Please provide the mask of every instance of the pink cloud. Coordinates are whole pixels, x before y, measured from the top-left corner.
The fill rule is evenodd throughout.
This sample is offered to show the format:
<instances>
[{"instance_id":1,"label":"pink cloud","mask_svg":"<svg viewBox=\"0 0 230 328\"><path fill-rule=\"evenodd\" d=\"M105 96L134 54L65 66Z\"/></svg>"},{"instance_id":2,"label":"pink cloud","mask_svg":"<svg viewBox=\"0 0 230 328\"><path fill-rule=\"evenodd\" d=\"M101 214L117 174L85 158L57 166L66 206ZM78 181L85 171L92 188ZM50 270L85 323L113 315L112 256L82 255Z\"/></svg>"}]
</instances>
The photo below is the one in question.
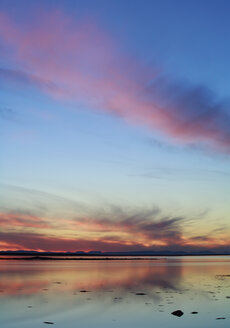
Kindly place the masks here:
<instances>
[{"instance_id":1,"label":"pink cloud","mask_svg":"<svg viewBox=\"0 0 230 328\"><path fill-rule=\"evenodd\" d=\"M144 65L137 59L122 52L113 38L96 24L89 20L75 22L59 11L49 14L40 13L29 27L15 24L6 14L0 12L0 41L8 50L7 54L11 64L16 64L28 74L27 82L38 86L45 92L56 99L77 103L85 103L92 108L105 111L120 116L129 123L144 126L151 130L156 131L174 141L183 144L199 143L221 151L229 153L230 149L230 119L220 104L212 97L206 99L206 92L197 89L180 87L176 89L173 84L168 88L164 88L167 83L157 80L157 70ZM158 89L163 85L164 91ZM163 101L166 97L170 101Z\"/></svg>"},{"instance_id":2,"label":"pink cloud","mask_svg":"<svg viewBox=\"0 0 230 328\"><path fill-rule=\"evenodd\" d=\"M17 228L21 227L36 228L42 228L42 229L51 227L50 224L41 218L31 215L26 214L6 213L0 213L0 227L10 227L14 229Z\"/></svg>"},{"instance_id":3,"label":"pink cloud","mask_svg":"<svg viewBox=\"0 0 230 328\"><path fill-rule=\"evenodd\" d=\"M154 218L155 213L147 214L143 211L142 213L129 214L119 213L119 217L114 216L111 220L102 218L86 218L76 219L68 224L78 231L103 233L105 238L110 241L112 240L112 236L114 235L115 241L118 242L132 241L135 239L136 241L140 240L143 244L147 243L150 245L162 244L167 245L179 243L183 243L183 239L180 224L182 220L181 218L167 218L159 220ZM107 216L113 216L114 213L111 213ZM125 232L125 237L120 235Z\"/></svg>"},{"instance_id":4,"label":"pink cloud","mask_svg":"<svg viewBox=\"0 0 230 328\"><path fill-rule=\"evenodd\" d=\"M121 252L130 251L161 251L167 250L176 251L190 251L211 250L219 252L229 251L230 244L227 232L223 234L218 234L209 232L209 235L189 236L188 234L184 234L183 229L182 219L174 218L168 218L159 220L149 219L149 213L143 213L142 218L140 213L135 216L128 214L119 220L112 221L104 218L93 218L81 219L57 222L51 226L47 220L27 214L0 214L0 250L26 250L49 251L105 251ZM35 232L38 229L44 229L39 231ZM63 238L63 231L65 232Z\"/></svg>"},{"instance_id":5,"label":"pink cloud","mask_svg":"<svg viewBox=\"0 0 230 328\"><path fill-rule=\"evenodd\" d=\"M0 239L2 243L1 250L25 250L48 251L89 251L116 252L159 251L183 251L192 252L210 250L217 252L229 252L230 248L230 244L227 238L220 240L217 238L208 238L204 241L194 241L193 239L185 238L178 241L176 240L171 240L169 244L160 246L158 245L145 246L144 244L135 242L135 236L133 236L133 241L128 243L123 240L112 240L100 238L101 239L73 238L67 238L57 237L49 235L29 232L0 232Z\"/></svg>"}]
</instances>

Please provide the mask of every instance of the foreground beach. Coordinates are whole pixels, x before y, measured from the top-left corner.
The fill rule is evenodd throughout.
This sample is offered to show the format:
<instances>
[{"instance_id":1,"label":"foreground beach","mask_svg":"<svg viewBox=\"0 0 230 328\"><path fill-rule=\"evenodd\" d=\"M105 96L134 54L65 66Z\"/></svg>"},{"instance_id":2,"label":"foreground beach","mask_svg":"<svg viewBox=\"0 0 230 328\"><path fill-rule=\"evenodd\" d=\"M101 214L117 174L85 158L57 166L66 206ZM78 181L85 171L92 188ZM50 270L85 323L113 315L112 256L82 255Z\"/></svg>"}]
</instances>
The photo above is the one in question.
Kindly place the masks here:
<instances>
[{"instance_id":1,"label":"foreground beach","mask_svg":"<svg viewBox=\"0 0 230 328\"><path fill-rule=\"evenodd\" d=\"M125 260L117 259L110 261L93 260L87 259L75 261L62 260L56 261L49 259L45 261L35 260L0 260L0 324L3 328L40 327L53 324L57 327L150 327L156 326L169 327L228 327L230 320L229 308L230 302L230 256L202 257L164 257L142 258Z\"/></svg>"}]
</instances>

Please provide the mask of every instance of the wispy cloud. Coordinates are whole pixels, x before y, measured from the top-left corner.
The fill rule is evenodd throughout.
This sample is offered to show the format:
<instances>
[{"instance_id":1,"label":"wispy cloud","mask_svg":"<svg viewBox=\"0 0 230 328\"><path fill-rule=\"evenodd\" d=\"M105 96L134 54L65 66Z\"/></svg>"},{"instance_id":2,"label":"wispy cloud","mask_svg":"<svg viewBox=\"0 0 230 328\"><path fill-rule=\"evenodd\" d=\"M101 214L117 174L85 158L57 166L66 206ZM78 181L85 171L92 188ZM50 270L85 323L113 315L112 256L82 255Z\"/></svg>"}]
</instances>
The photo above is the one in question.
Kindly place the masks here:
<instances>
[{"instance_id":1,"label":"wispy cloud","mask_svg":"<svg viewBox=\"0 0 230 328\"><path fill-rule=\"evenodd\" d=\"M87 204L79 200L67 198L62 196L62 195L26 187L21 186L4 184L0 184L0 192L2 196L1 201L0 207L0 211L12 213L12 203L13 207L14 213L27 214L39 217L45 217L50 209L56 208L57 212L64 208L69 210L71 212L86 213L87 209ZM3 197L3 195L7 195L7 197ZM3 201L6 200L6 202Z\"/></svg>"},{"instance_id":2,"label":"wispy cloud","mask_svg":"<svg viewBox=\"0 0 230 328\"><path fill-rule=\"evenodd\" d=\"M27 228L50 228L51 226L48 222L36 216L30 214L17 212L12 212L10 213L0 213L0 227L11 228L11 230L13 226L13 229L20 227Z\"/></svg>"},{"instance_id":3,"label":"wispy cloud","mask_svg":"<svg viewBox=\"0 0 230 328\"><path fill-rule=\"evenodd\" d=\"M122 206L103 202L94 205L78 200L73 200L47 192L40 191L14 186L4 186L3 191L8 194L9 199L7 203L1 201L0 214L0 249L24 249L66 251L84 250L117 251L168 250L176 251L218 250L229 250L229 226L219 223L218 227L209 221L209 226L206 226L207 216L210 214L208 210L200 212L192 217L184 213L178 214L174 212L168 212L155 205L149 207L137 206ZM205 220L201 221L205 216Z\"/></svg>"},{"instance_id":4,"label":"wispy cloud","mask_svg":"<svg viewBox=\"0 0 230 328\"><path fill-rule=\"evenodd\" d=\"M119 116L129 123L146 127L151 131L157 131L169 141L176 143L187 145L195 144L226 153L230 153L230 117L223 101L219 101L216 95L204 87L194 86L164 78L160 75L155 67L148 67L139 60L121 50L117 43L104 29L94 22L86 19L80 22L73 21L59 10L50 14L39 12L39 20L35 17L31 27L15 24L6 13L0 13L0 32L1 42L8 51L8 61L22 67L24 71L1 71L8 79L13 79L37 86L56 99L77 103L85 103L91 108L104 111Z\"/></svg>"},{"instance_id":5,"label":"wispy cloud","mask_svg":"<svg viewBox=\"0 0 230 328\"><path fill-rule=\"evenodd\" d=\"M0 83L4 84L6 83L17 86L24 86L22 87L29 86L36 87L40 89L53 90L54 90L58 89L54 82L49 81L38 77L30 73L27 73L23 71L9 68L0 68Z\"/></svg>"},{"instance_id":6,"label":"wispy cloud","mask_svg":"<svg viewBox=\"0 0 230 328\"><path fill-rule=\"evenodd\" d=\"M113 235L113 240L130 242L132 243L134 239L140 243L147 245L164 245L172 243L180 242L182 237L181 221L183 221L183 218L171 217L162 217L158 208L148 209L127 209L117 208L115 211L113 210L103 213L102 217L100 216L94 217L98 214L92 213L92 217L81 217L74 220L71 224L76 229L88 232L92 232L102 233L105 238L108 234L110 240Z\"/></svg>"},{"instance_id":7,"label":"wispy cloud","mask_svg":"<svg viewBox=\"0 0 230 328\"><path fill-rule=\"evenodd\" d=\"M205 180L212 180L217 178L220 179L229 179L230 175L227 171L214 170L206 169L197 169L191 168L187 169L183 168L179 168L155 167L156 168L149 169L144 172L139 173L135 174L128 174L128 176L133 177L139 177L149 179L167 179L168 181L173 180L177 180L182 178L185 180L200 180L198 181Z\"/></svg>"},{"instance_id":8,"label":"wispy cloud","mask_svg":"<svg viewBox=\"0 0 230 328\"><path fill-rule=\"evenodd\" d=\"M173 252L177 251L192 252L206 251L221 252L230 252L230 244L228 239L220 241L214 238L197 238L189 240L183 243L177 241L175 244L148 246L144 245L133 240L133 242L126 242L122 240L90 239L86 237L84 238L65 238L56 236L30 232L9 232L5 231L0 233L1 247L2 250L29 250L52 251L92 251L90 250L99 251L121 252L154 251L169 251Z\"/></svg>"},{"instance_id":9,"label":"wispy cloud","mask_svg":"<svg viewBox=\"0 0 230 328\"><path fill-rule=\"evenodd\" d=\"M88 216L76 213L75 218L62 218L56 219L43 216L43 217L36 216L28 210L18 210L0 213L0 224L1 228L0 237L0 249L20 250L67 251L88 251L92 250L99 251L169 251L200 251L204 250L221 251L230 251L230 245L228 235L228 229L209 230L206 235L199 230L199 234L192 235L185 231L185 227L189 225L191 219L185 217L163 216L161 211L155 207L151 209L138 208L124 208L116 206L113 206L102 209L88 209Z\"/></svg>"}]
</instances>

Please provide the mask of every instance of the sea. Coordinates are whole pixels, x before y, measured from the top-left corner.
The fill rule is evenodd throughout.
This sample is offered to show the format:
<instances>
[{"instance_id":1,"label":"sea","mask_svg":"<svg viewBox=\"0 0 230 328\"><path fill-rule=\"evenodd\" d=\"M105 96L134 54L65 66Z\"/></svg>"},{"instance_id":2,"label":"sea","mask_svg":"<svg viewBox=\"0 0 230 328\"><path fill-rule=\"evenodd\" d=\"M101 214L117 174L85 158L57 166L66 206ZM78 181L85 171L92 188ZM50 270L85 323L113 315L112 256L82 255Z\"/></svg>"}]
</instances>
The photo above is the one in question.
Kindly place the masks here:
<instances>
[{"instance_id":1,"label":"sea","mask_svg":"<svg viewBox=\"0 0 230 328\"><path fill-rule=\"evenodd\" d=\"M33 328L51 326L65 328L132 328L174 328L207 328L230 327L230 256L186 256L122 257L86 257L56 258L49 257L45 259L35 258L0 257L0 328Z\"/></svg>"}]
</instances>

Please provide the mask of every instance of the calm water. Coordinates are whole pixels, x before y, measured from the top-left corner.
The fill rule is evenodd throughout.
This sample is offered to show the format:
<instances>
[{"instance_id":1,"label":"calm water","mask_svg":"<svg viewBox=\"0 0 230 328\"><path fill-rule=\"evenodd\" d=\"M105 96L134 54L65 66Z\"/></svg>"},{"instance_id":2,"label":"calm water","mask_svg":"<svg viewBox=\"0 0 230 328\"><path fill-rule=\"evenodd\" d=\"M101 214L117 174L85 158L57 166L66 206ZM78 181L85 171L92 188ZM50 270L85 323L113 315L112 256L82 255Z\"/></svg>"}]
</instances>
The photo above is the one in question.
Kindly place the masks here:
<instances>
[{"instance_id":1,"label":"calm water","mask_svg":"<svg viewBox=\"0 0 230 328\"><path fill-rule=\"evenodd\" d=\"M49 326L46 322L53 322L55 327L79 327L83 328L120 327L163 327L194 327L230 327L230 257L176 257L125 261L120 260L106 261L95 260L71 261L42 261L0 260L0 328L14 327L32 328ZM173 316L170 312L181 309L185 314L181 317ZM190 313L197 310L197 314ZM226 318L217 320L216 318Z\"/></svg>"}]
</instances>

